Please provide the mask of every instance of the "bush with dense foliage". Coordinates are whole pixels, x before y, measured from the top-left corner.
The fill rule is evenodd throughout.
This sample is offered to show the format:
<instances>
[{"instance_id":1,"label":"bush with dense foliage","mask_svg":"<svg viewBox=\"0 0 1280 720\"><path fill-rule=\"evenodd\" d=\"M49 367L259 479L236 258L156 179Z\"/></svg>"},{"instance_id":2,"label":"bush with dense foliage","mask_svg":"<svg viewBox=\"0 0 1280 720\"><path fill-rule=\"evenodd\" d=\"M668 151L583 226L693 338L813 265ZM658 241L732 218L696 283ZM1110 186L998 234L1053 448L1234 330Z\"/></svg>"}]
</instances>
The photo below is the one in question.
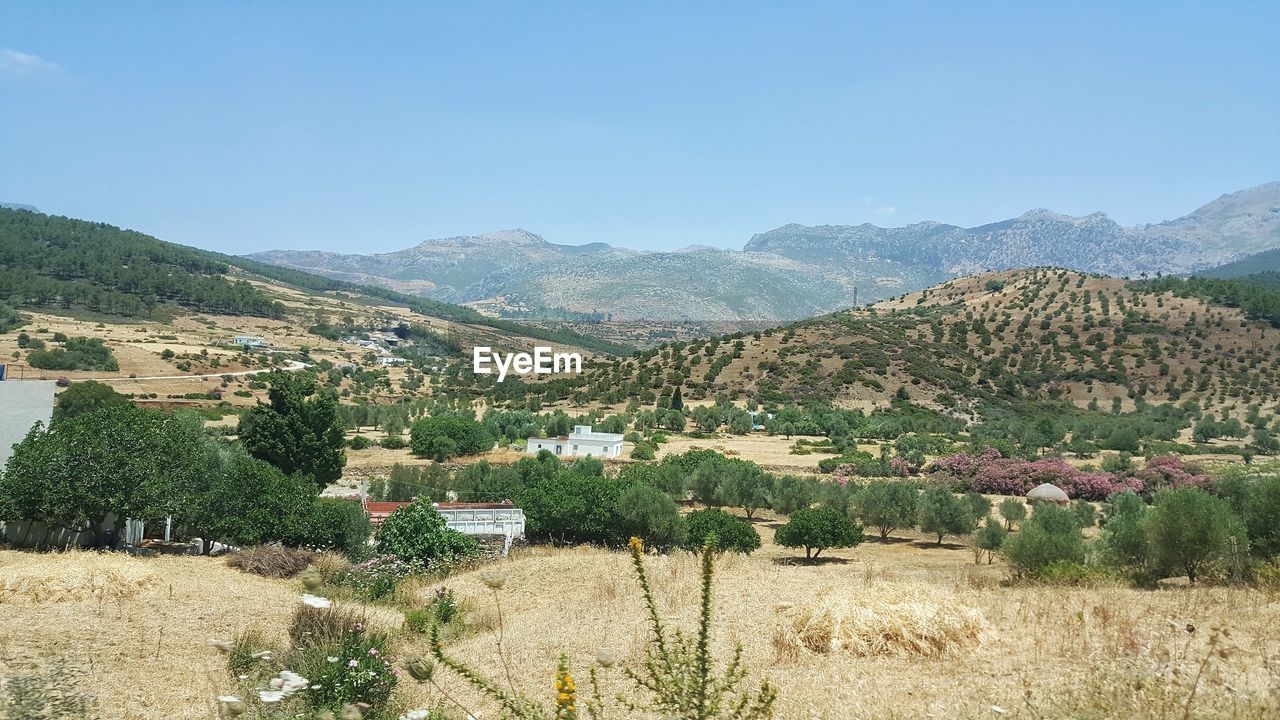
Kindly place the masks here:
<instances>
[{"instance_id":1,"label":"bush with dense foliage","mask_svg":"<svg viewBox=\"0 0 1280 720\"><path fill-rule=\"evenodd\" d=\"M750 522L715 508L710 508L689 513L685 518L686 528L686 550L698 551L706 542L708 537L715 535L717 542L717 550L748 554L760 548L761 538Z\"/></svg>"},{"instance_id":2,"label":"bush with dense foliage","mask_svg":"<svg viewBox=\"0 0 1280 720\"><path fill-rule=\"evenodd\" d=\"M92 338L78 337L70 339L63 343L63 347L43 350L34 350L28 354L27 361L32 367L49 370L97 370L111 372L119 370L118 362L102 338Z\"/></svg>"},{"instance_id":3,"label":"bush with dense foliage","mask_svg":"<svg viewBox=\"0 0 1280 720\"><path fill-rule=\"evenodd\" d=\"M375 537L378 551L386 555L392 555L410 564L426 569L444 567L465 559L477 553L478 545L475 538L447 528L444 517L427 501L421 499L399 508L384 520Z\"/></svg>"},{"instance_id":4,"label":"bush with dense foliage","mask_svg":"<svg viewBox=\"0 0 1280 720\"><path fill-rule=\"evenodd\" d=\"M118 407L131 404L129 399L106 384L90 380L73 383L57 395L52 417L53 422L109 407Z\"/></svg>"},{"instance_id":5,"label":"bush with dense foliage","mask_svg":"<svg viewBox=\"0 0 1280 720\"><path fill-rule=\"evenodd\" d=\"M1145 516L1144 525L1155 570L1163 575L1185 575L1191 583L1216 566L1224 566L1245 556L1248 552L1249 542L1244 525L1225 501L1192 487L1161 490L1156 494L1152 506Z\"/></svg>"},{"instance_id":6,"label":"bush with dense foliage","mask_svg":"<svg viewBox=\"0 0 1280 720\"><path fill-rule=\"evenodd\" d=\"M495 441L484 425L469 417L458 415L440 415L419 420L412 425L410 436L410 446L416 455L442 461L457 455L471 455L483 452L491 448Z\"/></svg>"},{"instance_id":7,"label":"bush with dense foliage","mask_svg":"<svg viewBox=\"0 0 1280 720\"><path fill-rule=\"evenodd\" d=\"M1019 531L1009 536L1003 543L1002 551L1015 573L1025 576L1036 576L1049 566L1058 562L1083 563L1085 555L1085 546L1077 516L1070 509L1050 504L1039 504L1030 519L1023 523Z\"/></svg>"},{"instance_id":8,"label":"bush with dense foliage","mask_svg":"<svg viewBox=\"0 0 1280 720\"><path fill-rule=\"evenodd\" d=\"M862 529L849 518L847 514L833 507L822 507L814 509L801 509L792 514L788 522L776 530L775 543L785 547L804 547L807 559L816 558L823 549L853 547L862 543L865 538Z\"/></svg>"},{"instance_id":9,"label":"bush with dense foliage","mask_svg":"<svg viewBox=\"0 0 1280 720\"><path fill-rule=\"evenodd\" d=\"M110 407L61 420L48 428L34 427L15 448L0 479L0 520L41 522L53 528L99 535L107 516L115 514L114 537L122 538L125 518L161 523L172 514L179 525L206 519L198 501L210 476L210 459L198 417L178 416L126 406ZM22 537L20 544L40 543L40 538Z\"/></svg>"},{"instance_id":10,"label":"bush with dense foliage","mask_svg":"<svg viewBox=\"0 0 1280 720\"><path fill-rule=\"evenodd\" d=\"M620 529L629 537L640 537L647 546L664 550L683 545L686 537L686 521L680 517L678 507L670 495L650 484L636 482L625 485L619 496L617 504L617 512Z\"/></svg>"}]
</instances>

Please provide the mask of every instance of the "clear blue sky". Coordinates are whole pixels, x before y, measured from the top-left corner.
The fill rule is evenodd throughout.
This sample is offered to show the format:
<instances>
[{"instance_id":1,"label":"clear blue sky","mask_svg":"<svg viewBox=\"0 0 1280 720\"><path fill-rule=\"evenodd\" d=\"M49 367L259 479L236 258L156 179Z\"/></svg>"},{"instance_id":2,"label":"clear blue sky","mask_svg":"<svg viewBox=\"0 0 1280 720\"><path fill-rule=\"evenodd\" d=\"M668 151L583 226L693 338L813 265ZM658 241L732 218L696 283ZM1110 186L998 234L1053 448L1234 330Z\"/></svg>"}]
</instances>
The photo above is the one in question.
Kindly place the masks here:
<instances>
[{"instance_id":1,"label":"clear blue sky","mask_svg":"<svg viewBox=\"0 0 1280 720\"><path fill-rule=\"evenodd\" d=\"M697 243L739 248L751 235L789 222L900 225L928 218L972 226L1043 206L1077 215L1102 209L1124 224L1171 219L1225 192L1280 179L1280 2L960 3L584 2L580 3L64 2L0 0L0 201L32 203L42 210L133 227L172 241L238 253L280 247L365 252L398 249L435 237L521 226L563 244L597 241L654 249Z\"/></svg>"}]
</instances>

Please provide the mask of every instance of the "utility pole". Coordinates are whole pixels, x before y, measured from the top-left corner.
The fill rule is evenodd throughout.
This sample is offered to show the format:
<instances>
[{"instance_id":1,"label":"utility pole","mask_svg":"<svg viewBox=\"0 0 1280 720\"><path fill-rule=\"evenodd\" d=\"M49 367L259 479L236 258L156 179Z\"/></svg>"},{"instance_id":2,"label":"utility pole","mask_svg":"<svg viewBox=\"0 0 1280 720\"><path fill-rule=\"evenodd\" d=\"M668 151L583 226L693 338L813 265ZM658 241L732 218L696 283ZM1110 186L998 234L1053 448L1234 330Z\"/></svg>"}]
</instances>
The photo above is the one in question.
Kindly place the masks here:
<instances>
[{"instance_id":1,"label":"utility pole","mask_svg":"<svg viewBox=\"0 0 1280 720\"><path fill-rule=\"evenodd\" d=\"M855 286L853 289L853 304L856 308L858 305L858 287Z\"/></svg>"}]
</instances>

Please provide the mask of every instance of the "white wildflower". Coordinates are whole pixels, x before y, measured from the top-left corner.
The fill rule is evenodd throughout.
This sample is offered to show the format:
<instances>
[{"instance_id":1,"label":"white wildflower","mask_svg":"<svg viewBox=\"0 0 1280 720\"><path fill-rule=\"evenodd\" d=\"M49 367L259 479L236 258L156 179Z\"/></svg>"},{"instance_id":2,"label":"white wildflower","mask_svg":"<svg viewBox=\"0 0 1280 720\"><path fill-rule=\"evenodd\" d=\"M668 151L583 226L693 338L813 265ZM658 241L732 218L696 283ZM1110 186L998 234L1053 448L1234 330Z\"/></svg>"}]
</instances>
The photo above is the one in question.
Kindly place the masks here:
<instances>
[{"instance_id":1,"label":"white wildflower","mask_svg":"<svg viewBox=\"0 0 1280 720\"><path fill-rule=\"evenodd\" d=\"M309 681L300 675L288 670L283 670L269 682L269 689L260 689L258 693L259 699L265 703L272 703L279 702L299 691L307 689Z\"/></svg>"},{"instance_id":2,"label":"white wildflower","mask_svg":"<svg viewBox=\"0 0 1280 720\"><path fill-rule=\"evenodd\" d=\"M240 698L236 696L232 695L217 696L217 701L221 703L227 703L240 702Z\"/></svg>"},{"instance_id":3,"label":"white wildflower","mask_svg":"<svg viewBox=\"0 0 1280 720\"><path fill-rule=\"evenodd\" d=\"M282 690L259 690L258 695L261 702L266 703L275 703L284 700L286 696Z\"/></svg>"}]
</instances>

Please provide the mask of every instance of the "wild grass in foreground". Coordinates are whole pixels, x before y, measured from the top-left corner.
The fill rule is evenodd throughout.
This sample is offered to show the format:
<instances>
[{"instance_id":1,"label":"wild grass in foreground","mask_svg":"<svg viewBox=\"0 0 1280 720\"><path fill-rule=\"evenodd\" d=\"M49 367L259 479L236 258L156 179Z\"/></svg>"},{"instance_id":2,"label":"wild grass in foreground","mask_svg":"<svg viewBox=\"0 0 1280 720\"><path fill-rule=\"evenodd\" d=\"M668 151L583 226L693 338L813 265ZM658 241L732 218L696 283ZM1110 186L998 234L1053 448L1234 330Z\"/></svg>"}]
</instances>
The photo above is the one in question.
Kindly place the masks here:
<instances>
[{"instance_id":1,"label":"wild grass in foreground","mask_svg":"<svg viewBox=\"0 0 1280 720\"><path fill-rule=\"evenodd\" d=\"M766 679L755 692L740 689L748 673L741 662L742 646L737 646L731 659L720 668L711 653L712 597L716 540L712 535L702 549L700 611L696 634L688 635L679 629L669 630L661 618L643 560L643 542L633 537L629 545L634 570L648 614L650 637L641 669L623 668L622 673L634 684L638 694L632 697L620 693L610 700L602 690L601 670L607 672L617 665L613 654L601 650L589 675L592 696L580 704L577 687L569 669L567 656L562 653L556 674L554 705L545 706L517 691L502 646L502 627L499 619L498 648L506 678L506 688L469 666L445 653L437 622L432 628L430 657L500 703L517 720L569 720L578 718L582 709L589 720L605 720L617 706L619 717L638 717L637 712L673 720L762 720L772 717L777 691ZM431 684L443 695L472 717L476 716L451 698L435 677L436 665L428 657L417 656L407 664L413 678ZM493 593L501 617L500 591L506 581L492 574L484 580Z\"/></svg>"}]
</instances>

